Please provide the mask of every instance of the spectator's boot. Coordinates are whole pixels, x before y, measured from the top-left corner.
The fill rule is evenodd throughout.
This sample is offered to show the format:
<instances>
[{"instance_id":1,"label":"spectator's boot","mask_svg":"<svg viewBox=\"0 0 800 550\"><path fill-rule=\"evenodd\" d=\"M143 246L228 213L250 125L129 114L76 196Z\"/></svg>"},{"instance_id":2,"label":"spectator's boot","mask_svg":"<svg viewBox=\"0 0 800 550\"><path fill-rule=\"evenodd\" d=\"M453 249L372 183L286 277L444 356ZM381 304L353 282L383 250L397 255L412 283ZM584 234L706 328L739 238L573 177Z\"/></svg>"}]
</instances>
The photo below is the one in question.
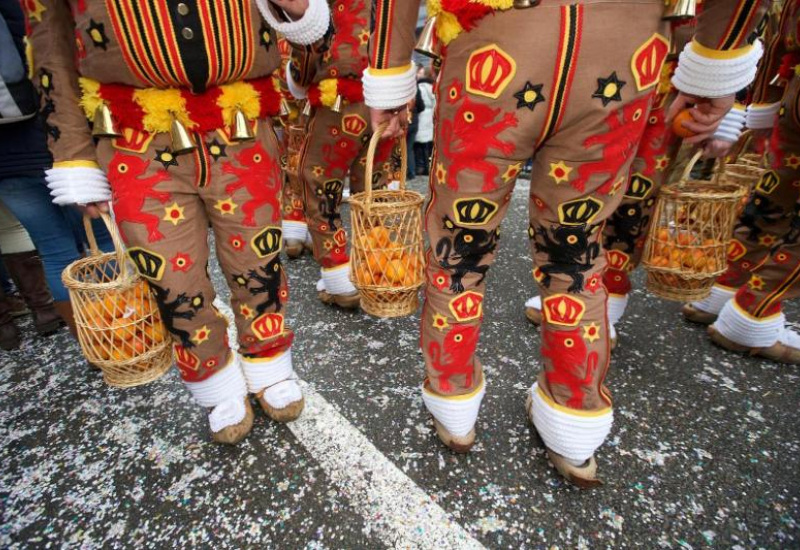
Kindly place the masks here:
<instances>
[{"instance_id":1,"label":"spectator's boot","mask_svg":"<svg viewBox=\"0 0 800 550\"><path fill-rule=\"evenodd\" d=\"M46 281L42 263L36 251L3 255L3 260L9 273L29 308L33 313L35 330L43 336L57 331L62 325L62 318L54 307L52 295Z\"/></svg>"},{"instance_id":2,"label":"spectator's boot","mask_svg":"<svg viewBox=\"0 0 800 550\"><path fill-rule=\"evenodd\" d=\"M11 306L2 289L0 289L0 348L6 351L17 349L20 345L20 338L19 333L13 321L11 313Z\"/></svg>"}]
</instances>

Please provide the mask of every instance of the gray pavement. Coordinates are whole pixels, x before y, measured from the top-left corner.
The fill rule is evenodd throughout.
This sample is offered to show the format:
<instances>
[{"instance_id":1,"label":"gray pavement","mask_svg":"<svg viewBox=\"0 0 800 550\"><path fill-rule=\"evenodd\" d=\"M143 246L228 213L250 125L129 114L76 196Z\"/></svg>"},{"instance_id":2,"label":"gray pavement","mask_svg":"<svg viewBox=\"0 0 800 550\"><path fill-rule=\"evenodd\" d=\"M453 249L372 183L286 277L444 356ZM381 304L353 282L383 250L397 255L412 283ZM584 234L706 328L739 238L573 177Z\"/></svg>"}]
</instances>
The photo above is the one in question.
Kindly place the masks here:
<instances>
[{"instance_id":1,"label":"gray pavement","mask_svg":"<svg viewBox=\"0 0 800 550\"><path fill-rule=\"evenodd\" d=\"M417 393L422 374L417 332L418 316L388 321L327 308L318 302L313 289L319 272L310 257L286 263L292 294L288 320L296 331L295 366L322 407L310 405L308 412L329 411L292 429L272 423L259 414L251 436L234 450L210 444L203 414L191 401L174 372L148 386L126 390L108 388L84 363L66 332L36 340L26 320L24 349L0 356L0 546L12 548L250 548L387 548L434 547L423 542L442 525L472 538L435 547L540 548L800 548L800 467L799 369L730 354L712 346L701 328L683 322L677 305L647 295L639 273L628 313L618 327L620 345L613 356L609 384L615 399L616 421L610 439L597 456L606 487L588 493L571 488L555 476L524 416L524 395L539 367L539 333L524 320L523 302L533 291L527 241L527 182L520 182L505 223L499 258L489 276L485 320L479 351L486 368L488 389L479 421L478 444L469 456L454 455L439 444ZM393 512L415 507L420 494L427 495L412 525L404 525ZM384 474L407 480L387 490ZM788 319L799 319L798 307L788 306ZM446 518L427 513L437 507Z\"/></svg>"}]
</instances>

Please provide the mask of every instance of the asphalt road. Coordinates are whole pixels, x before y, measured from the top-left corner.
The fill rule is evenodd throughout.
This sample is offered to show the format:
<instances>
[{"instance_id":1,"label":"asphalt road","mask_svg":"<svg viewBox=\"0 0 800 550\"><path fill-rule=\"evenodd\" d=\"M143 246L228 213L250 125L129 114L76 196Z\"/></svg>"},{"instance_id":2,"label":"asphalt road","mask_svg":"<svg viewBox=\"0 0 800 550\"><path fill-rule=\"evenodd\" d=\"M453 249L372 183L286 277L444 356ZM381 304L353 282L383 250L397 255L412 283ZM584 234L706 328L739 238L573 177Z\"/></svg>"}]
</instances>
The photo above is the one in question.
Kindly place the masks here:
<instances>
[{"instance_id":1,"label":"asphalt road","mask_svg":"<svg viewBox=\"0 0 800 550\"><path fill-rule=\"evenodd\" d=\"M488 389L480 417L478 443L469 456L453 455L438 442L417 392L422 376L416 316L391 321L330 309L317 301L314 288L319 272L310 257L286 263L293 295L288 318L296 333L295 368L307 384L309 405L302 421L293 427L275 425L259 413L250 438L234 449L210 444L203 412L193 404L174 372L143 388L112 390L82 362L77 346L63 330L50 338L36 339L26 319L24 349L0 355L0 544L9 548L415 548L737 548L800 548L800 438L798 369L725 352L712 346L701 328L683 322L678 305L657 299L644 292L639 274L627 315L618 326L620 344L613 357L609 384L615 398L616 422L610 438L597 455L606 487L583 493L556 478L524 416L524 395L539 367L539 333L524 320L523 303L533 291L527 240L527 181L518 186L506 221L498 260L489 275L480 353L486 368ZM798 307L788 306L787 318L798 319Z\"/></svg>"}]
</instances>

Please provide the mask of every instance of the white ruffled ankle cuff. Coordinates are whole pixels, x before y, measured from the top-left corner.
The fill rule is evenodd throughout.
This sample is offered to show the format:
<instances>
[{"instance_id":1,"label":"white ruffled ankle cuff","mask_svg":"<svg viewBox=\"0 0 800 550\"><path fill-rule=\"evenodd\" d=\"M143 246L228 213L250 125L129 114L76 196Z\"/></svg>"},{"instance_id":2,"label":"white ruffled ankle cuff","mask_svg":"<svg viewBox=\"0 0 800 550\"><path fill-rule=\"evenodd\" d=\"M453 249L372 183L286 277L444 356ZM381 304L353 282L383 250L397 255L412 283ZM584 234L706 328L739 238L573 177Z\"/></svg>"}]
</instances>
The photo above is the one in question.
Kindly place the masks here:
<instances>
[{"instance_id":1,"label":"white ruffled ankle cuff","mask_svg":"<svg viewBox=\"0 0 800 550\"><path fill-rule=\"evenodd\" d=\"M306 46L311 45L324 37L330 24L330 12L328 4L325 0L309 0L309 5L302 18L296 21L286 22L279 22L272 10L280 9L275 6L270 6L269 0L256 0L259 10L272 29L281 34L291 43Z\"/></svg>"},{"instance_id":2,"label":"white ruffled ankle cuff","mask_svg":"<svg viewBox=\"0 0 800 550\"><path fill-rule=\"evenodd\" d=\"M787 346L796 349L800 350L800 334L784 326L778 336L778 341Z\"/></svg>"},{"instance_id":3,"label":"white ruffled ankle cuff","mask_svg":"<svg viewBox=\"0 0 800 550\"><path fill-rule=\"evenodd\" d=\"M336 267L327 269L321 269L321 281L324 288L320 289L319 282L317 286L318 291L324 290L333 295L346 295L355 293L357 290L353 285L350 279L350 267L349 262Z\"/></svg>"},{"instance_id":4,"label":"white ruffled ankle cuff","mask_svg":"<svg viewBox=\"0 0 800 550\"><path fill-rule=\"evenodd\" d=\"M629 295L625 294L626 295L610 295L608 299L607 308L609 324L613 325L617 324L625 313L629 300Z\"/></svg>"},{"instance_id":5,"label":"white ruffled ankle cuff","mask_svg":"<svg viewBox=\"0 0 800 550\"><path fill-rule=\"evenodd\" d=\"M218 432L225 428L238 424L244 420L247 411L245 406L244 397L231 397L214 407L208 417L209 421L209 425L212 432Z\"/></svg>"},{"instance_id":6,"label":"white ruffled ankle cuff","mask_svg":"<svg viewBox=\"0 0 800 550\"><path fill-rule=\"evenodd\" d=\"M416 96L416 69L412 63L408 69L398 74L394 71L387 75L380 70L366 68L363 73L363 91L366 105L376 109L393 109L403 106Z\"/></svg>"},{"instance_id":7,"label":"white ruffled ankle cuff","mask_svg":"<svg viewBox=\"0 0 800 550\"><path fill-rule=\"evenodd\" d=\"M691 306L707 313L715 314L719 314L725 304L735 297L735 292L736 291L715 285L711 289L709 296L699 301L691 302Z\"/></svg>"},{"instance_id":8,"label":"white ruffled ankle cuff","mask_svg":"<svg viewBox=\"0 0 800 550\"><path fill-rule=\"evenodd\" d=\"M613 422L613 411L611 407L597 412L575 411L557 404L539 389L538 383L534 383L530 390L532 400L531 419L547 448L570 460L581 463L590 458L603 443L610 432Z\"/></svg>"},{"instance_id":9,"label":"white ruffled ankle cuff","mask_svg":"<svg viewBox=\"0 0 800 550\"><path fill-rule=\"evenodd\" d=\"M303 242L305 242L308 232L308 228L306 223L297 221L283 220L282 223L282 235L285 240L293 240Z\"/></svg>"},{"instance_id":10,"label":"white ruffled ankle cuff","mask_svg":"<svg viewBox=\"0 0 800 550\"><path fill-rule=\"evenodd\" d=\"M737 142L741 135L745 125L746 112L743 106L737 104L726 114L717 129L713 135L713 139L723 140L733 143Z\"/></svg>"},{"instance_id":11,"label":"white ruffled ankle cuff","mask_svg":"<svg viewBox=\"0 0 800 550\"><path fill-rule=\"evenodd\" d=\"M423 385L422 390L422 399L427 409L442 426L451 434L458 437L463 437L469 434L475 426L482 400L485 394L485 381L481 381L481 385L470 394L463 396L448 397L437 395Z\"/></svg>"},{"instance_id":12,"label":"white ruffled ankle cuff","mask_svg":"<svg viewBox=\"0 0 800 550\"><path fill-rule=\"evenodd\" d=\"M747 107L746 118L746 127L750 129L770 129L774 126L776 118L781 106L781 102L776 102L767 104L752 104Z\"/></svg>"},{"instance_id":13,"label":"white ruffled ankle cuff","mask_svg":"<svg viewBox=\"0 0 800 550\"><path fill-rule=\"evenodd\" d=\"M751 316L740 308L734 299L725 303L712 327L727 339L745 347L756 348L768 348L772 346L778 341L785 324L785 317L782 312L767 319L757 319Z\"/></svg>"},{"instance_id":14,"label":"white ruffled ankle cuff","mask_svg":"<svg viewBox=\"0 0 800 550\"><path fill-rule=\"evenodd\" d=\"M283 381L294 377L291 349L290 349L275 357L258 359L254 358L240 357L242 369L249 393L256 394L265 388L268 388Z\"/></svg>"},{"instance_id":15,"label":"white ruffled ankle cuff","mask_svg":"<svg viewBox=\"0 0 800 550\"><path fill-rule=\"evenodd\" d=\"M234 355L227 366L202 382L183 382L198 404L203 407L210 408L235 398L242 400L247 393L247 387L238 358Z\"/></svg>"},{"instance_id":16,"label":"white ruffled ankle cuff","mask_svg":"<svg viewBox=\"0 0 800 550\"><path fill-rule=\"evenodd\" d=\"M525 303L525 307L535 309L541 312L542 308L542 300L540 294L529 299Z\"/></svg>"},{"instance_id":17,"label":"white ruffled ankle cuff","mask_svg":"<svg viewBox=\"0 0 800 550\"><path fill-rule=\"evenodd\" d=\"M757 40L753 45L741 49L741 55L721 59L704 54L713 52L694 41L688 43L680 55L678 66L672 79L673 85L680 91L689 94L707 98L721 97L733 94L746 87L754 80L758 62L763 52L761 42Z\"/></svg>"}]
</instances>

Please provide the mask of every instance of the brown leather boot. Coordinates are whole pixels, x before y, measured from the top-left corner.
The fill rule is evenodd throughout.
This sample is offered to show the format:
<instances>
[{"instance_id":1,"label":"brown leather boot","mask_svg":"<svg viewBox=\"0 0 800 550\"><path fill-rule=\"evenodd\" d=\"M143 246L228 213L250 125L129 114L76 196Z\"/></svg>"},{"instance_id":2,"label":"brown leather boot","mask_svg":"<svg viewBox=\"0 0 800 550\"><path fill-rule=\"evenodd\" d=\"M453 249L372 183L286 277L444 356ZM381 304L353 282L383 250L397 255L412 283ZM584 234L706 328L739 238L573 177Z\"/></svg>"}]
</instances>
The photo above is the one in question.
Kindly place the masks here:
<instances>
[{"instance_id":1,"label":"brown leather boot","mask_svg":"<svg viewBox=\"0 0 800 550\"><path fill-rule=\"evenodd\" d=\"M53 299L46 281L42 263L36 251L3 255L3 260L9 273L33 314L36 331L42 335L49 334L58 330L62 325L62 319L53 305Z\"/></svg>"},{"instance_id":2,"label":"brown leather boot","mask_svg":"<svg viewBox=\"0 0 800 550\"><path fill-rule=\"evenodd\" d=\"M17 349L20 345L20 335L13 321L11 313L11 307L2 289L0 287L0 348L7 351Z\"/></svg>"},{"instance_id":3,"label":"brown leather boot","mask_svg":"<svg viewBox=\"0 0 800 550\"><path fill-rule=\"evenodd\" d=\"M53 304L56 310L66 325L73 337L77 340L78 337L76 324L74 318L74 312L71 303L68 299L67 301L57 301Z\"/></svg>"}]
</instances>

